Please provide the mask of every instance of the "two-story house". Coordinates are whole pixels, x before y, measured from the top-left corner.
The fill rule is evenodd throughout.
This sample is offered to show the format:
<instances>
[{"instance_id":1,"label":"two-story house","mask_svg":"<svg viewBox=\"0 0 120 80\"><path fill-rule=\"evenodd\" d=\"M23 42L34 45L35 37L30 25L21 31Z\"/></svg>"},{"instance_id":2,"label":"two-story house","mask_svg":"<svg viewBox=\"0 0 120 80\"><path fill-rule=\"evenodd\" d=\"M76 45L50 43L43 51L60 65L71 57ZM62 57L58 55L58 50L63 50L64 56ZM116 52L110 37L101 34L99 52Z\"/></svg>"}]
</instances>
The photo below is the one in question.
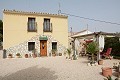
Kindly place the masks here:
<instances>
[{"instance_id":1,"label":"two-story house","mask_svg":"<svg viewBox=\"0 0 120 80\"><path fill-rule=\"evenodd\" d=\"M37 54L39 54L41 56L49 56L51 52L52 49L56 49L57 51L57 53L62 53L62 55L67 47L68 49L68 16L56 14L43 13L35 12L28 12L12 10L4 10L3 13L3 49L6 49L7 54L11 53L11 54L15 55L16 53L20 53L22 55L27 54L31 54L34 49L36 49Z\"/></svg>"}]
</instances>

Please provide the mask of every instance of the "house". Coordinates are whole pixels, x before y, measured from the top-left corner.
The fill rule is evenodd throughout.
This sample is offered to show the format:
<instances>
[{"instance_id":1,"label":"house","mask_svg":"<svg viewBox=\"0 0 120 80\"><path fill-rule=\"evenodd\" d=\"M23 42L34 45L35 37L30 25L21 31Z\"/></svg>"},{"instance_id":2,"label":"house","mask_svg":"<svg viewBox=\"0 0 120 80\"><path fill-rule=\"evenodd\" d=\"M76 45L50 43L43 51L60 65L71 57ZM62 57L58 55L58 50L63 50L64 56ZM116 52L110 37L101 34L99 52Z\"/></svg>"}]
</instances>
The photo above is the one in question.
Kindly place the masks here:
<instances>
[{"instance_id":1,"label":"house","mask_svg":"<svg viewBox=\"0 0 120 80\"><path fill-rule=\"evenodd\" d=\"M56 49L57 51L57 53L61 53L63 54L66 49L67 47L68 49L68 16L57 14L44 13L34 12L28 12L12 10L5 10L4 8L3 15L3 49L5 49L7 54L11 53L11 54L15 55L16 53L20 53L21 55L28 54L32 54L32 51L35 50L36 50L37 55L42 56L47 56L51 55L51 51L52 49Z\"/></svg>"},{"instance_id":2,"label":"house","mask_svg":"<svg viewBox=\"0 0 120 80\"><path fill-rule=\"evenodd\" d=\"M76 38L74 42L74 37L75 37L88 34L93 33L87 29L86 29L78 32L75 32L71 35L69 32L69 47L72 48L74 48L72 46L76 47L75 48L76 53L78 54L84 51L84 45L83 45L85 41L84 42L85 38ZM74 44L75 44L75 45L74 46Z\"/></svg>"},{"instance_id":3,"label":"house","mask_svg":"<svg viewBox=\"0 0 120 80\"><path fill-rule=\"evenodd\" d=\"M68 48L72 48L73 46L73 38L70 37L78 32L68 32Z\"/></svg>"}]
</instances>

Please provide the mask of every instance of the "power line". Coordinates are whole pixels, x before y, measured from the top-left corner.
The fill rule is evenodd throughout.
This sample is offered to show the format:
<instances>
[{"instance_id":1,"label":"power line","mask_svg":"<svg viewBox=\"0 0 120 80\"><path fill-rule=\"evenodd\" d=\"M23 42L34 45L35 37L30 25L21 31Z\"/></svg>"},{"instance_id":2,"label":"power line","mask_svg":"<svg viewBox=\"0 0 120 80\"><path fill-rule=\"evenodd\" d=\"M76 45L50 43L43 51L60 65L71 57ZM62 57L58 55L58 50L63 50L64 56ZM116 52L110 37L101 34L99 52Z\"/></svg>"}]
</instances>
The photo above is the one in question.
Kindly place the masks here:
<instances>
[{"instance_id":1,"label":"power line","mask_svg":"<svg viewBox=\"0 0 120 80\"><path fill-rule=\"evenodd\" d=\"M117 23L105 21L95 19L84 17L74 15L65 13L60 13L62 14L71 16L80 18L90 20L94 21L107 23L112 24L120 25L119 23Z\"/></svg>"}]
</instances>

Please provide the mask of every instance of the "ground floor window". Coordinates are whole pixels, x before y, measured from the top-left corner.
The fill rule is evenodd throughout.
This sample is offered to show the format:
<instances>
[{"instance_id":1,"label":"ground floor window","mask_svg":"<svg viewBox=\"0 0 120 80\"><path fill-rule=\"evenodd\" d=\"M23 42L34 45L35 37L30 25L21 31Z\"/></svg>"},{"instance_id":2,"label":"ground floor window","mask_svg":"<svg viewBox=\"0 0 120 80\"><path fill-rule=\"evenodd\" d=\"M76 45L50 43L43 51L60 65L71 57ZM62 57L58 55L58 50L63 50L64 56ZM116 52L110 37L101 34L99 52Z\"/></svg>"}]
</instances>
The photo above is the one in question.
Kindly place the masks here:
<instances>
[{"instance_id":1,"label":"ground floor window","mask_svg":"<svg viewBox=\"0 0 120 80\"><path fill-rule=\"evenodd\" d=\"M33 51L35 48L35 42L28 42L28 51Z\"/></svg>"},{"instance_id":2,"label":"ground floor window","mask_svg":"<svg viewBox=\"0 0 120 80\"><path fill-rule=\"evenodd\" d=\"M57 49L57 42L52 42L52 49L58 50Z\"/></svg>"}]
</instances>

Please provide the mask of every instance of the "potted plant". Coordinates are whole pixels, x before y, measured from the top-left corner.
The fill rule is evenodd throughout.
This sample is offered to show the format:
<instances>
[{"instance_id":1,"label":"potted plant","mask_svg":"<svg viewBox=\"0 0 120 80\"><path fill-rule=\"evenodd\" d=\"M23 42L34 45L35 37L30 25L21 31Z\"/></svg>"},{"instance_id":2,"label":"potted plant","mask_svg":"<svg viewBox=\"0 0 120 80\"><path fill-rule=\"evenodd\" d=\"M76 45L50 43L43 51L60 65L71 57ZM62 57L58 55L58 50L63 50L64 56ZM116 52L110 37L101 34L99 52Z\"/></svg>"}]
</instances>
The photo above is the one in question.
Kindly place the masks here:
<instances>
[{"instance_id":1,"label":"potted plant","mask_svg":"<svg viewBox=\"0 0 120 80\"><path fill-rule=\"evenodd\" d=\"M103 65L103 59L100 59L98 62L99 65Z\"/></svg>"},{"instance_id":2,"label":"potted plant","mask_svg":"<svg viewBox=\"0 0 120 80\"><path fill-rule=\"evenodd\" d=\"M32 52L34 53L32 55L34 59L35 58L37 57L36 50L35 48Z\"/></svg>"},{"instance_id":3,"label":"potted plant","mask_svg":"<svg viewBox=\"0 0 120 80\"><path fill-rule=\"evenodd\" d=\"M62 53L59 53L59 56L62 56Z\"/></svg>"},{"instance_id":4,"label":"potted plant","mask_svg":"<svg viewBox=\"0 0 120 80\"><path fill-rule=\"evenodd\" d=\"M70 48L68 49L67 50L69 60L70 58L71 52L72 52Z\"/></svg>"},{"instance_id":5,"label":"potted plant","mask_svg":"<svg viewBox=\"0 0 120 80\"><path fill-rule=\"evenodd\" d=\"M95 64L94 56L98 51L98 49L99 51L98 46L96 42L92 42L88 44L86 48L87 52L91 54L92 59L90 63L91 65L94 64Z\"/></svg>"},{"instance_id":6,"label":"potted plant","mask_svg":"<svg viewBox=\"0 0 120 80\"><path fill-rule=\"evenodd\" d=\"M52 49L52 56L56 56L57 49L56 51L56 49Z\"/></svg>"},{"instance_id":7,"label":"potted plant","mask_svg":"<svg viewBox=\"0 0 120 80\"><path fill-rule=\"evenodd\" d=\"M8 58L12 58L12 54L10 52L8 55Z\"/></svg>"},{"instance_id":8,"label":"potted plant","mask_svg":"<svg viewBox=\"0 0 120 80\"><path fill-rule=\"evenodd\" d=\"M20 53L17 53L16 56L18 58L20 58L21 54L20 56Z\"/></svg>"},{"instance_id":9,"label":"potted plant","mask_svg":"<svg viewBox=\"0 0 120 80\"><path fill-rule=\"evenodd\" d=\"M28 58L28 54L25 54L25 58Z\"/></svg>"},{"instance_id":10,"label":"potted plant","mask_svg":"<svg viewBox=\"0 0 120 80\"><path fill-rule=\"evenodd\" d=\"M107 77L112 76L112 68L108 67L104 67L103 69L102 67L102 72L103 76Z\"/></svg>"},{"instance_id":11,"label":"potted plant","mask_svg":"<svg viewBox=\"0 0 120 80\"><path fill-rule=\"evenodd\" d=\"M109 76L108 75L107 80L112 80L111 76Z\"/></svg>"},{"instance_id":12,"label":"potted plant","mask_svg":"<svg viewBox=\"0 0 120 80\"><path fill-rule=\"evenodd\" d=\"M32 54L33 58L36 58L38 56L36 54Z\"/></svg>"}]
</instances>

